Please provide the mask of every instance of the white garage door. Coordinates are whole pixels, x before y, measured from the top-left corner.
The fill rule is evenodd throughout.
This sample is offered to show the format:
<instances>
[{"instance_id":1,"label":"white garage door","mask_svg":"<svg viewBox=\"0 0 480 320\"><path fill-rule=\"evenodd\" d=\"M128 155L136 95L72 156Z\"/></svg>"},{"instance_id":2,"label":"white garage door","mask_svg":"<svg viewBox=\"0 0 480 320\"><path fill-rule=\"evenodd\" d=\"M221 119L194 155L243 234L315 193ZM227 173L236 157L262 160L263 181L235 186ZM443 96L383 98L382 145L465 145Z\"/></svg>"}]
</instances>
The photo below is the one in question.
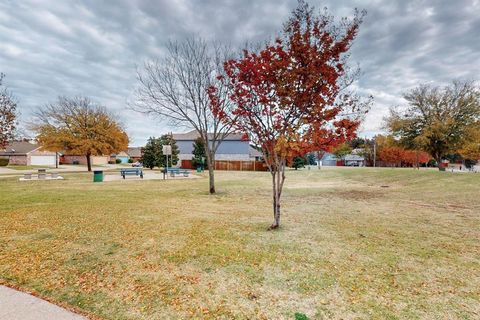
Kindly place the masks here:
<instances>
[{"instance_id":1,"label":"white garage door","mask_svg":"<svg viewBox=\"0 0 480 320\"><path fill-rule=\"evenodd\" d=\"M55 166L55 156L31 156L31 165L38 165Z\"/></svg>"}]
</instances>

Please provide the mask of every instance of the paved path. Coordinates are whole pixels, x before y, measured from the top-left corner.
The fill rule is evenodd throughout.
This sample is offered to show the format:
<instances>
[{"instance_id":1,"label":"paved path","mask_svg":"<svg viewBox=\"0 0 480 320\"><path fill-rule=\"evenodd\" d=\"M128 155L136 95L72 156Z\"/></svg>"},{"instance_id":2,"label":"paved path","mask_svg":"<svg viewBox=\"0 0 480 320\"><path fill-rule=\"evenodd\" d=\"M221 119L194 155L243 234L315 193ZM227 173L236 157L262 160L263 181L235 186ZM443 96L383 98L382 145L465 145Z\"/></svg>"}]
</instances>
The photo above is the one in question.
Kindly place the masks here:
<instances>
[{"instance_id":1,"label":"paved path","mask_svg":"<svg viewBox=\"0 0 480 320\"><path fill-rule=\"evenodd\" d=\"M86 320L87 318L73 313L67 310L39 298L33 296L4 286L0 286L0 320Z\"/></svg>"}]
</instances>

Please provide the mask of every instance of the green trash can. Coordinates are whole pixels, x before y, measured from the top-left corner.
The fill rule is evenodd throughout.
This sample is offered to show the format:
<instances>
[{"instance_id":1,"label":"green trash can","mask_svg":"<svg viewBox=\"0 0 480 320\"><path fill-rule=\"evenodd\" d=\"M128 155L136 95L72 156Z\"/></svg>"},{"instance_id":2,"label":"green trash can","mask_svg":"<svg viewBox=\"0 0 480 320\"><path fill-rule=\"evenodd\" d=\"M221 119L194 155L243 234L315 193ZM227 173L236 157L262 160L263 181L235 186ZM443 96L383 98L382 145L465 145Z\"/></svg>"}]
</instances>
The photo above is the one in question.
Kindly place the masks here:
<instances>
[{"instance_id":1,"label":"green trash can","mask_svg":"<svg viewBox=\"0 0 480 320\"><path fill-rule=\"evenodd\" d=\"M197 173L198 172L199 173L203 171L203 167L199 166L196 168Z\"/></svg>"},{"instance_id":2,"label":"green trash can","mask_svg":"<svg viewBox=\"0 0 480 320\"><path fill-rule=\"evenodd\" d=\"M94 176L92 177L94 177L93 181L96 182L103 182L103 176L104 178L103 171L99 170L95 170L97 171L94 171Z\"/></svg>"}]
</instances>

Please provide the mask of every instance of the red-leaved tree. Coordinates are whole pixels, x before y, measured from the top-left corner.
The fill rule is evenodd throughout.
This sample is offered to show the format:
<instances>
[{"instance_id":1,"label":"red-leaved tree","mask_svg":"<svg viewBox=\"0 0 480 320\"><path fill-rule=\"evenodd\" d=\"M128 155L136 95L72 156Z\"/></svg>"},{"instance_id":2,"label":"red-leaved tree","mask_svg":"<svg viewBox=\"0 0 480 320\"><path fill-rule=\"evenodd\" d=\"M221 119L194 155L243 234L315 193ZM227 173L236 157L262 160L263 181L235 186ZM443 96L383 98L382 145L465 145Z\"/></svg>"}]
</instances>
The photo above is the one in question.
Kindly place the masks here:
<instances>
[{"instance_id":1,"label":"red-leaved tree","mask_svg":"<svg viewBox=\"0 0 480 320\"><path fill-rule=\"evenodd\" d=\"M299 0L299 5L285 25L282 36L276 39L275 43L264 47L257 52L244 51L242 59L225 61L225 77L221 78L229 87L231 101L236 106L232 109L224 107L222 100L217 98L217 88L209 87L212 112L224 122L232 125L237 131L246 133L252 142L261 148L272 178L274 220L269 229L274 229L280 227L280 200L285 179L285 168L288 160L297 155L302 155L309 151L325 150L355 137L361 118L366 111L370 101L363 101L347 89L358 73L351 71L346 64L350 47L356 35L365 12L356 12L353 19L342 19L340 23L335 23L333 18L325 12L317 15L307 3Z\"/></svg>"},{"instance_id":2,"label":"red-leaved tree","mask_svg":"<svg viewBox=\"0 0 480 320\"><path fill-rule=\"evenodd\" d=\"M422 164L424 164L428 162L431 158L431 156L427 153L423 151L415 150L405 150L403 154L403 157L402 162L408 165L408 166L417 167L417 168Z\"/></svg>"},{"instance_id":3,"label":"red-leaved tree","mask_svg":"<svg viewBox=\"0 0 480 320\"><path fill-rule=\"evenodd\" d=\"M401 167L401 163L405 158L405 149L401 147L395 146L386 146L382 148L380 148L378 156L379 160L385 162L388 166L397 167Z\"/></svg>"}]
</instances>

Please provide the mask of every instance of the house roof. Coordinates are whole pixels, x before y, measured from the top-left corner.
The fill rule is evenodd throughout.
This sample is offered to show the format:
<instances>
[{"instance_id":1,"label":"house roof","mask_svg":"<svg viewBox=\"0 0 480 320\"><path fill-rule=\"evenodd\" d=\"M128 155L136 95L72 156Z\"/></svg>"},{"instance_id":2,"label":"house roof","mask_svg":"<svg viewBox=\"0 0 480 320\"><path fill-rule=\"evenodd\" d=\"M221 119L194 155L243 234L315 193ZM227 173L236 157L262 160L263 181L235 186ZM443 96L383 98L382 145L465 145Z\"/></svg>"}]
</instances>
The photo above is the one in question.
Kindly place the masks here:
<instances>
[{"instance_id":1,"label":"house roof","mask_svg":"<svg viewBox=\"0 0 480 320\"><path fill-rule=\"evenodd\" d=\"M128 157L130 155L126 153L128 152L122 151L118 153L114 156L124 157Z\"/></svg>"},{"instance_id":2,"label":"house roof","mask_svg":"<svg viewBox=\"0 0 480 320\"><path fill-rule=\"evenodd\" d=\"M363 161L365 160L364 157L358 156L360 155L353 154L349 154L344 157L345 162L346 161Z\"/></svg>"},{"instance_id":3,"label":"house roof","mask_svg":"<svg viewBox=\"0 0 480 320\"><path fill-rule=\"evenodd\" d=\"M195 130L193 130L185 133L175 133L173 134L173 138L177 141L193 141L199 137L199 133ZM224 139L224 140L237 141L244 141L243 136L245 135L236 133L234 133L227 135ZM213 135L212 133L208 133L209 137L212 137Z\"/></svg>"},{"instance_id":4,"label":"house roof","mask_svg":"<svg viewBox=\"0 0 480 320\"><path fill-rule=\"evenodd\" d=\"M142 148L140 147L128 147L127 154L131 157L141 157L142 155Z\"/></svg>"},{"instance_id":5,"label":"house roof","mask_svg":"<svg viewBox=\"0 0 480 320\"><path fill-rule=\"evenodd\" d=\"M262 157L263 155L261 151L260 153L260 151L256 149L251 146L249 146L249 153L250 157Z\"/></svg>"},{"instance_id":6,"label":"house roof","mask_svg":"<svg viewBox=\"0 0 480 320\"><path fill-rule=\"evenodd\" d=\"M5 148L5 150L0 150L0 155L25 155L36 150L40 148L39 144L35 144L25 141L13 141L8 144Z\"/></svg>"},{"instance_id":7,"label":"house roof","mask_svg":"<svg viewBox=\"0 0 480 320\"><path fill-rule=\"evenodd\" d=\"M325 152L321 159L322 161L337 160L336 156L331 153Z\"/></svg>"}]
</instances>

